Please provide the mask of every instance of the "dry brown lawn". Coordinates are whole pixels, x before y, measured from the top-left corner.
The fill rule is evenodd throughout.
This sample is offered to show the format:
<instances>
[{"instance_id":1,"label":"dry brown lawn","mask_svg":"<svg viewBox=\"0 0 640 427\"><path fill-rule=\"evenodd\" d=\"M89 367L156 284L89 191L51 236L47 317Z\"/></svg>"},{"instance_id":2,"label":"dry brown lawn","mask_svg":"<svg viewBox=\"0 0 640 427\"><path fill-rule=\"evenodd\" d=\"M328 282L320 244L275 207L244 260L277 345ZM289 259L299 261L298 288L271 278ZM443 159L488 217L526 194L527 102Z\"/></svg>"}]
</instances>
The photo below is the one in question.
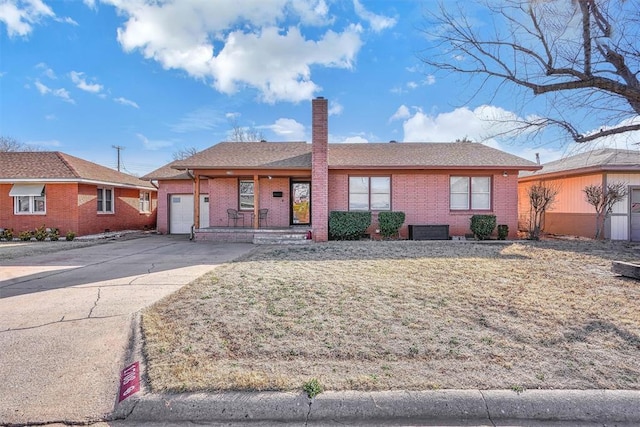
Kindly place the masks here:
<instances>
[{"instance_id":1,"label":"dry brown lawn","mask_svg":"<svg viewBox=\"0 0 640 427\"><path fill-rule=\"evenodd\" d=\"M221 267L143 312L143 326L150 384L154 391L239 390L297 390L311 378L317 378L326 390L417 390L445 388L554 389L640 389L640 282L611 274L611 260L638 260L640 247L620 242L560 241L491 243L447 242L377 242L335 242L298 247L259 247L247 258Z\"/></svg>"}]
</instances>

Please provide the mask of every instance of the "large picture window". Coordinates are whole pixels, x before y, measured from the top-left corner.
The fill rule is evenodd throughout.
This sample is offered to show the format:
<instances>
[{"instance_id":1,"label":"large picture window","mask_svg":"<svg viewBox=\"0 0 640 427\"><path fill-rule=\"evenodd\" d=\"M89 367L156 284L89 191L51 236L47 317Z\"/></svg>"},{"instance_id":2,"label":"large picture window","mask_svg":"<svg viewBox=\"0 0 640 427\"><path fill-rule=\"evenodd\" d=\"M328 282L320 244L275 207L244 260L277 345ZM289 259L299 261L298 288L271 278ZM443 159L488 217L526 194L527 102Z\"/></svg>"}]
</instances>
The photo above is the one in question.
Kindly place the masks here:
<instances>
[{"instance_id":1,"label":"large picture window","mask_svg":"<svg viewBox=\"0 0 640 427\"><path fill-rule=\"evenodd\" d=\"M479 177L457 176L450 176L450 210L491 210L491 177Z\"/></svg>"},{"instance_id":2,"label":"large picture window","mask_svg":"<svg viewBox=\"0 0 640 427\"><path fill-rule=\"evenodd\" d=\"M239 206L240 210L253 210L255 205L254 198L254 182L251 180L241 180L239 184Z\"/></svg>"},{"instance_id":3,"label":"large picture window","mask_svg":"<svg viewBox=\"0 0 640 427\"><path fill-rule=\"evenodd\" d=\"M113 198L113 188L97 188L97 213L114 213Z\"/></svg>"},{"instance_id":4,"label":"large picture window","mask_svg":"<svg viewBox=\"0 0 640 427\"><path fill-rule=\"evenodd\" d=\"M391 177L357 177L353 176L349 178L349 210L356 211L385 211L391 209Z\"/></svg>"}]
</instances>

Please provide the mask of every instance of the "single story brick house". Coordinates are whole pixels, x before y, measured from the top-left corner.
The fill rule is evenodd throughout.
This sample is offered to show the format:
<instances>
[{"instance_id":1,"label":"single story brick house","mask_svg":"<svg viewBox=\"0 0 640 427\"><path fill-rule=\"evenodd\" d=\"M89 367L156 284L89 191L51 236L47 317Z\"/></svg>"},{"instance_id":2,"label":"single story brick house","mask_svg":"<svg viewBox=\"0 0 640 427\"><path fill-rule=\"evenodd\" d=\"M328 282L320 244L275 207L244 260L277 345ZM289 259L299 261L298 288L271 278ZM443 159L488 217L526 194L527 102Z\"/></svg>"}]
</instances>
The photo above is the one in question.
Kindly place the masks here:
<instances>
[{"instance_id":1,"label":"single story brick house","mask_svg":"<svg viewBox=\"0 0 640 427\"><path fill-rule=\"evenodd\" d=\"M134 229L152 229L156 225L157 189L148 181L60 152L0 152L0 228L13 229L15 234L43 226L59 229L61 236L70 230L80 236L111 231Z\"/></svg>"},{"instance_id":2,"label":"single story brick house","mask_svg":"<svg viewBox=\"0 0 640 427\"><path fill-rule=\"evenodd\" d=\"M403 211L407 217L400 236L408 237L408 225L448 225L450 235L464 235L470 232L470 217L475 214L496 214L498 223L509 225L511 238L516 236L518 216L517 207L517 177L520 170L536 170L541 167L535 163L478 143L388 143L328 144L328 101L322 97L312 100L312 143L298 142L221 142L186 159L174 162L146 175L143 179L156 180L159 191L158 212L158 231L165 233L189 232L190 228L245 226L256 229L263 227L310 227L314 241L326 241L328 237L328 216L331 211L371 211L373 218L370 234L375 235L378 211ZM229 218L229 208L242 213L242 222ZM265 224L260 221L260 209L269 209ZM181 206L185 199L190 206Z\"/></svg>"},{"instance_id":3,"label":"single story brick house","mask_svg":"<svg viewBox=\"0 0 640 427\"><path fill-rule=\"evenodd\" d=\"M527 192L531 185L541 183L557 187L559 191L554 204L545 214L544 223L544 232L554 234L580 236L594 238L596 225L595 208L586 201L583 189L589 185L601 185L606 187L607 183L620 182L628 184L629 196L614 206L612 214L605 222L602 235L607 239L618 240L640 241L640 151L611 149L607 148L587 152L544 164L541 170L522 172L519 178L519 206L520 226L523 230L528 228L530 206L528 200Z\"/></svg>"}]
</instances>

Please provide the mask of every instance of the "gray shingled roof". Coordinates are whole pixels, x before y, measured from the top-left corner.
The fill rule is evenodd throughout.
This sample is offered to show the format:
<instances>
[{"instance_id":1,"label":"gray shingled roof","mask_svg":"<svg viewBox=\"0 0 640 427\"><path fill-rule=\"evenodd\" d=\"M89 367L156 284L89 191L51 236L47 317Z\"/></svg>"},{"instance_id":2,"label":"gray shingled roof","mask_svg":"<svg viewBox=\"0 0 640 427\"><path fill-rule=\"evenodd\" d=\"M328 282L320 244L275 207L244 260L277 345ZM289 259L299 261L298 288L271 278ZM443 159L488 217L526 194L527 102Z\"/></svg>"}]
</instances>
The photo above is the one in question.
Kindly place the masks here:
<instances>
[{"instance_id":1,"label":"gray shingled roof","mask_svg":"<svg viewBox=\"0 0 640 427\"><path fill-rule=\"evenodd\" d=\"M540 167L535 163L490 147L477 143L368 143L364 144L329 144L328 155L329 167L334 169L345 168L490 168L494 167L523 170L534 170ZM172 163L171 167L178 169L184 168L195 169L220 169L224 168L253 169L311 169L311 144L300 142L224 142L213 146L187 159Z\"/></svg>"},{"instance_id":2,"label":"gray shingled roof","mask_svg":"<svg viewBox=\"0 0 640 427\"><path fill-rule=\"evenodd\" d=\"M591 151L579 154L544 164L541 170L533 172L521 172L520 178L531 177L536 177L565 172L569 172L574 174L587 172L594 170L640 170L640 151L605 148Z\"/></svg>"},{"instance_id":3,"label":"gray shingled roof","mask_svg":"<svg viewBox=\"0 0 640 427\"><path fill-rule=\"evenodd\" d=\"M13 180L33 181L40 180L53 181L57 180L66 181L91 181L118 186L131 187L139 187L155 189L151 184L138 178L85 160L60 152L0 152L0 180L8 181Z\"/></svg>"}]
</instances>

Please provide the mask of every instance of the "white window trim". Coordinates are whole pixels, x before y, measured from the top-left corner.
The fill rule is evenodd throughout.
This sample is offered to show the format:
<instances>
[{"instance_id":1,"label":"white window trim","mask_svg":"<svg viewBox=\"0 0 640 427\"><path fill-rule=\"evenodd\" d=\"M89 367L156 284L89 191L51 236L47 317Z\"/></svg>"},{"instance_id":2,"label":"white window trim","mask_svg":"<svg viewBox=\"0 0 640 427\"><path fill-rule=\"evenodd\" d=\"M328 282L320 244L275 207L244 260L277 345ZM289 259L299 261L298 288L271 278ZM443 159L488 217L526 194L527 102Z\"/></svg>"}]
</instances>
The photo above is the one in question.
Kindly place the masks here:
<instances>
[{"instance_id":1,"label":"white window trim","mask_svg":"<svg viewBox=\"0 0 640 427\"><path fill-rule=\"evenodd\" d=\"M249 179L240 179L238 185L238 206L239 210L244 211L253 211L255 208L255 183L253 180ZM242 195L247 196L251 195L253 198L252 208L243 208L242 205ZM252 193L244 193L244 195L241 191L243 182L250 182L252 185Z\"/></svg>"},{"instance_id":2,"label":"white window trim","mask_svg":"<svg viewBox=\"0 0 640 427\"><path fill-rule=\"evenodd\" d=\"M487 175L451 175L449 185L449 195L450 199L449 204L450 211L461 212L475 211L484 212L488 212L492 211L493 205L493 180L491 176ZM452 191L451 184L451 178L466 178L468 181L468 192L466 193L467 197L467 208L455 208L451 206ZM473 189L472 178L487 178L489 181L489 192L474 192ZM473 205L473 194L489 194L489 208L475 208ZM463 194L461 191L454 194Z\"/></svg>"},{"instance_id":3,"label":"white window trim","mask_svg":"<svg viewBox=\"0 0 640 427\"><path fill-rule=\"evenodd\" d=\"M141 213L151 213L151 204L152 202L151 193L147 191L140 191L140 196L139 211Z\"/></svg>"},{"instance_id":4,"label":"white window trim","mask_svg":"<svg viewBox=\"0 0 640 427\"><path fill-rule=\"evenodd\" d=\"M47 205L46 200L46 195L43 194L42 196L13 196L14 202L14 215L46 215L46 209ZM29 197L29 211L18 211L18 197ZM44 202L44 211L34 211L36 197L42 197Z\"/></svg>"},{"instance_id":5,"label":"white window trim","mask_svg":"<svg viewBox=\"0 0 640 427\"><path fill-rule=\"evenodd\" d=\"M349 181L348 192L348 203L349 211L360 212L385 212L392 211L392 180L390 175L383 175L355 176L348 176ZM367 209L351 209L351 196L352 194L350 182L351 178L363 179L367 179ZM371 202L373 194L388 194L389 198L389 209L371 209ZM372 178L389 178L389 193L377 193L372 190L371 182ZM357 194L365 195L364 191L363 193L352 193Z\"/></svg>"},{"instance_id":6,"label":"white window trim","mask_svg":"<svg viewBox=\"0 0 640 427\"><path fill-rule=\"evenodd\" d=\"M98 210L97 208L97 214L114 214L115 212L115 191L113 187L97 187L97 190L102 191L102 202L100 208L102 209ZM105 190L110 190L111 192L111 210L106 210L104 209L105 205L105 194L106 194Z\"/></svg>"}]
</instances>

